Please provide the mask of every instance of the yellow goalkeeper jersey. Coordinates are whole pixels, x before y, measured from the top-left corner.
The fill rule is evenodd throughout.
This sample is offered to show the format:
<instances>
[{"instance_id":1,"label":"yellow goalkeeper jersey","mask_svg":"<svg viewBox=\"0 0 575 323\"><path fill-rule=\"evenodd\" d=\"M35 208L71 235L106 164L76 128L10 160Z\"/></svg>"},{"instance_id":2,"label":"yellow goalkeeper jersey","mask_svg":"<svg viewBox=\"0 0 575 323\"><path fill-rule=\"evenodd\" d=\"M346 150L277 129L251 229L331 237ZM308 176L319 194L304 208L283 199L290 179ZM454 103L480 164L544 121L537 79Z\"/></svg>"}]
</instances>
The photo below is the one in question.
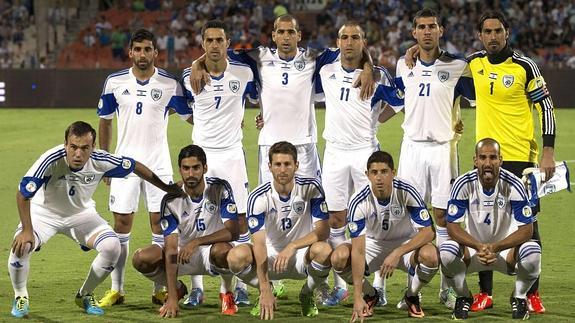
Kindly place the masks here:
<instances>
[{"instance_id":1,"label":"yellow goalkeeper jersey","mask_svg":"<svg viewBox=\"0 0 575 323\"><path fill-rule=\"evenodd\" d=\"M538 149L534 134L534 128L532 112L534 107L538 110L544 145L554 147L555 129L555 120L552 101L543 78L536 64L530 59L506 47L501 53L489 55L484 51L477 52L468 57L474 83L476 96L476 142L488 136L500 142L502 158L506 161L537 162Z\"/></svg>"}]
</instances>

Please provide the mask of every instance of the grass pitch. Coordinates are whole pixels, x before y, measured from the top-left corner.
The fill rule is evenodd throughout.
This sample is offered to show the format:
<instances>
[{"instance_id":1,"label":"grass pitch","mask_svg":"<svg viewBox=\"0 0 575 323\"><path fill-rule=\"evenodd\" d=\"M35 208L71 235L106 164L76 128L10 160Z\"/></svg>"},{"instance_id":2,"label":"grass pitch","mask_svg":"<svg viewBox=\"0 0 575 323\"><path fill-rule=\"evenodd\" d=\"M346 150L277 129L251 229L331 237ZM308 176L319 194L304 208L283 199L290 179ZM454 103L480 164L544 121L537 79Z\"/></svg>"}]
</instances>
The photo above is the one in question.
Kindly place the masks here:
<instances>
[{"instance_id":1,"label":"grass pitch","mask_svg":"<svg viewBox=\"0 0 575 323\"><path fill-rule=\"evenodd\" d=\"M82 320L93 322L158 322L157 306L150 304L152 283L128 265L126 276L126 304L108 309L102 318L85 315L74 303L74 296L86 275L96 252L82 252L74 242L63 236L56 236L32 256L30 277L28 286L31 304L29 322L76 322ZM19 221L15 201L16 189L21 178L36 159L46 150L63 142L63 133L66 126L77 119L89 122L97 129L98 119L93 109L0 109L0 126L2 137L0 144L0 209L4 210L0 216L3 226L0 236L0 259L5 265L0 266L0 321L17 321L9 315L13 294L6 265L13 233ZM539 219L544 248L543 257L543 272L540 289L548 313L541 316L532 315L531 319L537 321L575 321L573 293L575 282L571 269L575 262L571 252L575 247L575 241L570 237L574 223L572 212L575 207L574 197L565 191L545 198L542 202L543 211ZM330 308L320 307L320 314L316 319L302 318L297 297L302 282L285 281L289 292L289 300L279 301L279 310L276 314L276 321L349 321L352 303L348 302L341 306ZM242 308L236 317L225 317L219 314L219 279L206 277L204 281L206 296L205 304L197 310L182 310L180 318L171 320L175 322L222 321L256 321L249 314L249 308ZM575 131L571 123L575 121L575 109L557 109L556 113L558 126L556 160L569 160L570 169L575 170ZM495 307L483 313L471 313L472 321L510 320L511 314L508 298L513 288L513 278L496 273L494 292ZM389 306L377 309L372 321L408 320L406 313L395 309L395 305L400 298L406 275L397 271L387 284ZM246 110L244 140L251 189L257 185L257 131L252 122L257 110ZM464 110L465 132L459 146L460 172L471 170L475 129L474 110ZM380 128L378 136L382 149L388 151L398 160L400 143L403 133L401 126L402 116L398 115ZM173 178L178 179L176 158L180 148L191 142L191 127L176 117L171 117L169 129L169 139L175 173ZM450 312L438 303L437 294L439 281L437 277L423 291L422 306L426 314L426 320L438 321L450 319ZM146 209L141 204L131 237L130 253L151 241ZM112 222L112 215L107 209L108 188L102 184L94 197L99 211L104 218ZM319 136L323 127L324 110L317 110ZM96 290L96 296L101 297L110 284L109 279ZM468 278L469 287L477 291L475 274ZM250 297L253 303L258 292L250 288ZM324 144L320 139L319 148L322 153Z\"/></svg>"}]
</instances>

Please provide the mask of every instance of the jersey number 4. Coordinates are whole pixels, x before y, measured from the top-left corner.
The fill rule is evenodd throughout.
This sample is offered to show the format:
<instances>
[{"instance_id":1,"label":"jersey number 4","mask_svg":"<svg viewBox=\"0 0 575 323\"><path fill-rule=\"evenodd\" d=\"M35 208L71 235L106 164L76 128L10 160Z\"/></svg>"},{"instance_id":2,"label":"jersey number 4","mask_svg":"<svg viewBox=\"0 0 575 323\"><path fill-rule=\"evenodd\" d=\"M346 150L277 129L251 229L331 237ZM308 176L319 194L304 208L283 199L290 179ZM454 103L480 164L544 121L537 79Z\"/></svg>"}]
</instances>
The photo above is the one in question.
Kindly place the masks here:
<instances>
[{"instance_id":1,"label":"jersey number 4","mask_svg":"<svg viewBox=\"0 0 575 323\"><path fill-rule=\"evenodd\" d=\"M483 222L484 223L488 225L490 225L491 224L490 213L487 213L487 214Z\"/></svg>"}]
</instances>

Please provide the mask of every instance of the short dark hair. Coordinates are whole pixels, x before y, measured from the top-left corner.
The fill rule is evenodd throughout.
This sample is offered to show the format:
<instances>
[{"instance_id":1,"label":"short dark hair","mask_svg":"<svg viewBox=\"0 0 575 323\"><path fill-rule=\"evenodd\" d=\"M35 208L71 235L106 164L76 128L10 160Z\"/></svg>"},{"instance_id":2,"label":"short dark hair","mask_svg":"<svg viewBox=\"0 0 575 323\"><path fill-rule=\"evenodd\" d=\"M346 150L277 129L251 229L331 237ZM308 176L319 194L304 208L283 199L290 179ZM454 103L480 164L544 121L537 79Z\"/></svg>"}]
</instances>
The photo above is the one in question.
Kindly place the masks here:
<instances>
[{"instance_id":1,"label":"short dark hair","mask_svg":"<svg viewBox=\"0 0 575 323\"><path fill-rule=\"evenodd\" d=\"M277 26L279 23L280 22L294 22L294 26L297 32L298 30L299 32L299 23L295 17L293 15L289 14L285 14L278 16L274 21L273 27L273 31L277 31Z\"/></svg>"},{"instance_id":2,"label":"short dark hair","mask_svg":"<svg viewBox=\"0 0 575 323\"><path fill-rule=\"evenodd\" d=\"M372 163L383 163L387 164L387 166L393 170L395 169L394 167L394 163L393 158L388 152L382 151L377 151L373 153L372 153L367 162L367 170L369 170Z\"/></svg>"},{"instance_id":3,"label":"short dark hair","mask_svg":"<svg viewBox=\"0 0 575 323\"><path fill-rule=\"evenodd\" d=\"M365 39L365 32L359 22L352 20L346 22L339 28L337 37L339 38L340 36L340 32L346 27L359 27L359 30L360 28L362 38Z\"/></svg>"},{"instance_id":4,"label":"short dark hair","mask_svg":"<svg viewBox=\"0 0 575 323\"><path fill-rule=\"evenodd\" d=\"M417 19L425 17L435 17L439 26L441 26L441 20L439 15L438 12L430 8L425 8L416 12L416 13L413 19L413 28L415 29L417 26Z\"/></svg>"},{"instance_id":5,"label":"short dark hair","mask_svg":"<svg viewBox=\"0 0 575 323\"><path fill-rule=\"evenodd\" d=\"M481 16L477 25L477 31L482 32L483 25L486 19L496 19L500 21L506 31L507 30L509 29L509 24L505 16L502 12L494 10L488 10Z\"/></svg>"},{"instance_id":6,"label":"short dark hair","mask_svg":"<svg viewBox=\"0 0 575 323\"><path fill-rule=\"evenodd\" d=\"M157 43L155 35L153 33L146 29L139 29L132 33L129 46L130 50L135 42L141 42L145 40L148 40L152 42L154 49L158 48L157 47Z\"/></svg>"},{"instance_id":7,"label":"short dark hair","mask_svg":"<svg viewBox=\"0 0 575 323\"><path fill-rule=\"evenodd\" d=\"M484 138L478 141L475 147L475 156L477 156L480 148L485 145L492 145L496 147L499 155L501 155L500 146L500 145L497 140L487 137L488 138Z\"/></svg>"},{"instance_id":8,"label":"short dark hair","mask_svg":"<svg viewBox=\"0 0 575 323\"><path fill-rule=\"evenodd\" d=\"M183 159L191 157L196 157L201 163L204 167L206 165L207 161L206 155L204 151L200 146L194 145L192 144L182 148L178 156L178 166L181 167L181 163Z\"/></svg>"},{"instance_id":9,"label":"short dark hair","mask_svg":"<svg viewBox=\"0 0 575 323\"><path fill-rule=\"evenodd\" d=\"M292 144L286 141L281 141L275 143L271 146L268 155L270 164L271 162L272 164L272 156L275 154L287 154L292 156L294 160L294 162L297 162L297 151L296 147Z\"/></svg>"},{"instance_id":10,"label":"short dark hair","mask_svg":"<svg viewBox=\"0 0 575 323\"><path fill-rule=\"evenodd\" d=\"M229 35L229 31L228 27L226 23L220 20L210 20L205 23L202 27L201 32L202 39L204 38L205 32L206 30L210 28L223 29L225 34L226 38L230 38L227 36Z\"/></svg>"},{"instance_id":11,"label":"short dark hair","mask_svg":"<svg viewBox=\"0 0 575 323\"><path fill-rule=\"evenodd\" d=\"M66 128L65 133L65 142L67 142L70 135L73 135L79 137L83 136L89 133L91 134L93 138L93 142L92 142L94 145L96 138L96 130L89 124L83 121L75 121Z\"/></svg>"}]
</instances>

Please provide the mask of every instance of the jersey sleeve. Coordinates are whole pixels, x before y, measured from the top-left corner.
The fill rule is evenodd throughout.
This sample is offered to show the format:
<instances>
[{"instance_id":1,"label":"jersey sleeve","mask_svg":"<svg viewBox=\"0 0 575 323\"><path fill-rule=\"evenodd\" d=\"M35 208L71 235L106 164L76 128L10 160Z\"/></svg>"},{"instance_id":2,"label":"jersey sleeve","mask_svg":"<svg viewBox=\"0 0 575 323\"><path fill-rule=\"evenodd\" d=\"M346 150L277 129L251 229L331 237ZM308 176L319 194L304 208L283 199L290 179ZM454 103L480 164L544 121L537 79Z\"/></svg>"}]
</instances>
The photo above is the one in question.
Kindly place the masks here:
<instances>
[{"instance_id":1,"label":"jersey sleeve","mask_svg":"<svg viewBox=\"0 0 575 323\"><path fill-rule=\"evenodd\" d=\"M531 73L527 72L527 77L526 90L529 97L534 104L540 116L541 131L543 138L543 146L554 147L554 144L556 132L556 121L554 113L554 108L552 100L544 79L535 63L529 60L530 64L528 64L531 69Z\"/></svg>"},{"instance_id":2,"label":"jersey sleeve","mask_svg":"<svg viewBox=\"0 0 575 323\"><path fill-rule=\"evenodd\" d=\"M42 185L50 180L52 173L52 169L55 161L62 158L65 158L65 151L62 145L58 147L50 150L41 155L39 159L34 163L21 180L19 186L20 193L27 199L31 199L42 186Z\"/></svg>"},{"instance_id":3,"label":"jersey sleeve","mask_svg":"<svg viewBox=\"0 0 575 323\"><path fill-rule=\"evenodd\" d=\"M509 195L509 200L513 217L516 225L520 226L523 225L532 223L536 220L533 215L532 210L529 204L528 196L524 186L520 179L511 174L506 174L500 173L500 176L508 177L510 184L511 189Z\"/></svg>"},{"instance_id":4,"label":"jersey sleeve","mask_svg":"<svg viewBox=\"0 0 575 323\"><path fill-rule=\"evenodd\" d=\"M253 74L252 73L252 78L248 82L245 89L244 95L244 99L247 97L249 101L253 104L255 104L258 102L259 98L258 88L253 78Z\"/></svg>"},{"instance_id":5,"label":"jersey sleeve","mask_svg":"<svg viewBox=\"0 0 575 323\"><path fill-rule=\"evenodd\" d=\"M337 49L328 48L323 50L318 56L317 54L316 62L316 66L315 68L317 73L319 73L319 71L324 65L332 63L339 57L340 51L341 50ZM307 49L307 51L316 51L313 49Z\"/></svg>"},{"instance_id":6,"label":"jersey sleeve","mask_svg":"<svg viewBox=\"0 0 575 323\"><path fill-rule=\"evenodd\" d=\"M98 167L104 171L104 177L119 178L125 177L130 174L134 171L137 162L133 159L128 157L114 155L102 150L95 150L90 157L97 162Z\"/></svg>"},{"instance_id":7,"label":"jersey sleeve","mask_svg":"<svg viewBox=\"0 0 575 323\"><path fill-rule=\"evenodd\" d=\"M389 104L396 113L403 109L404 105L403 91L396 86L395 81L391 77L387 71L382 68L376 68L379 74L379 81L375 92L371 101L371 106L374 107L378 102L383 101Z\"/></svg>"},{"instance_id":8,"label":"jersey sleeve","mask_svg":"<svg viewBox=\"0 0 575 323\"><path fill-rule=\"evenodd\" d=\"M250 233L253 234L257 232L265 230L265 216L267 212L267 204L264 197L263 192L261 195L257 188L249 194L248 199L247 212L246 216Z\"/></svg>"},{"instance_id":9,"label":"jersey sleeve","mask_svg":"<svg viewBox=\"0 0 575 323\"><path fill-rule=\"evenodd\" d=\"M164 237L174 233L180 234L178 228L180 221L180 217L178 213L178 209L176 203L179 197L174 194L166 194L163 198L161 203L160 214L160 225L162 229Z\"/></svg>"},{"instance_id":10,"label":"jersey sleeve","mask_svg":"<svg viewBox=\"0 0 575 323\"><path fill-rule=\"evenodd\" d=\"M310 212L314 223L318 221L325 220L329 219L329 215L327 205L325 201L325 195L322 188L320 183L315 179L313 183L310 187Z\"/></svg>"},{"instance_id":11,"label":"jersey sleeve","mask_svg":"<svg viewBox=\"0 0 575 323\"><path fill-rule=\"evenodd\" d=\"M464 70L461 76L458 80L455 89L455 97L462 96L466 98L470 103L473 107L475 104L475 100L476 100L473 80L470 68L469 69L469 64L465 64Z\"/></svg>"},{"instance_id":12,"label":"jersey sleeve","mask_svg":"<svg viewBox=\"0 0 575 323\"><path fill-rule=\"evenodd\" d=\"M98 108L97 113L100 118L107 119L112 119L118 107L117 101L113 92L114 90L114 83L109 76L105 82L103 90L100 98L98 104Z\"/></svg>"},{"instance_id":13,"label":"jersey sleeve","mask_svg":"<svg viewBox=\"0 0 575 323\"><path fill-rule=\"evenodd\" d=\"M366 200L368 197L364 194L354 195L350 201L348 208L347 223L348 221L348 228L351 238L356 238L366 234L366 228L365 224L369 214L366 208Z\"/></svg>"},{"instance_id":14,"label":"jersey sleeve","mask_svg":"<svg viewBox=\"0 0 575 323\"><path fill-rule=\"evenodd\" d=\"M188 100L184 94L183 89L181 83L176 81L174 92L168 103L166 108L170 108L176 111L176 112L183 120L187 120L192 114L191 108L188 106L187 102ZM189 78L188 81L189 83Z\"/></svg>"},{"instance_id":15,"label":"jersey sleeve","mask_svg":"<svg viewBox=\"0 0 575 323\"><path fill-rule=\"evenodd\" d=\"M467 185L467 173L457 179L454 183L451 190L450 198L448 202L447 211L447 222L452 223L460 223L464 220L467 213L469 209L469 196L470 194L469 185Z\"/></svg>"},{"instance_id":16,"label":"jersey sleeve","mask_svg":"<svg viewBox=\"0 0 575 323\"><path fill-rule=\"evenodd\" d=\"M260 47L253 49L242 49L236 50L228 49L227 52L229 59L248 65L252 71L254 77L258 82L258 65L260 56L266 49L260 46Z\"/></svg>"},{"instance_id":17,"label":"jersey sleeve","mask_svg":"<svg viewBox=\"0 0 575 323\"><path fill-rule=\"evenodd\" d=\"M223 223L229 220L237 220L237 209L233 194L231 187L227 181L222 180L223 189L221 190L220 207L220 212Z\"/></svg>"},{"instance_id":18,"label":"jersey sleeve","mask_svg":"<svg viewBox=\"0 0 575 323\"><path fill-rule=\"evenodd\" d=\"M413 227L417 229L422 228L429 227L433 224L429 213L426 207L426 205L419 192L411 184L404 182L397 181L399 186L405 193L405 204L410 216L411 222Z\"/></svg>"}]
</instances>

